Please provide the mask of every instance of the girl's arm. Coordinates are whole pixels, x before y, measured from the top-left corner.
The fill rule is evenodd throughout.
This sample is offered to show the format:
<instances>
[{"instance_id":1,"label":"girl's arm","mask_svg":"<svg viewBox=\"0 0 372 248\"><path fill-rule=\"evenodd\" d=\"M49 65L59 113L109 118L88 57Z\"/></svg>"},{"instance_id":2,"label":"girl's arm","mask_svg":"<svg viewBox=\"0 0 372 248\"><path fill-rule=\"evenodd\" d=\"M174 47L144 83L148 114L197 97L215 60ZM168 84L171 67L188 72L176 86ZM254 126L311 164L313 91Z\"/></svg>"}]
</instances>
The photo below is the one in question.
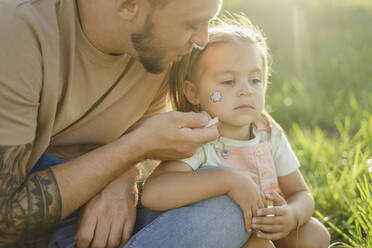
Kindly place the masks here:
<instances>
[{"instance_id":1,"label":"girl's arm","mask_svg":"<svg viewBox=\"0 0 372 248\"><path fill-rule=\"evenodd\" d=\"M225 194L230 190L231 186L230 184L231 170L227 168L215 169L217 170L200 171L194 172L190 166L183 162L179 161L165 161L160 164L146 181L144 188L142 192L141 201L144 206L153 210L166 210L186 205L215 196Z\"/></svg>"},{"instance_id":2,"label":"girl's arm","mask_svg":"<svg viewBox=\"0 0 372 248\"><path fill-rule=\"evenodd\" d=\"M231 168L221 168L212 170L200 171L192 171L191 167L184 163L179 161L167 161L158 166L158 167L147 180L143 189L141 199L142 204L149 209L161 211L179 207L194 203L206 199L220 195L226 194L232 198L239 206L243 211L247 232L251 229L252 214L255 214L257 208L261 208L265 206L265 201L264 196L252 178L252 174L248 172L237 171Z\"/></svg>"},{"instance_id":3,"label":"girl's arm","mask_svg":"<svg viewBox=\"0 0 372 248\"><path fill-rule=\"evenodd\" d=\"M301 225L308 221L311 217L313 213L314 209L314 200L310 190L303 178L301 172L297 169L296 171L286 176L279 177L278 179L280 188L286 199L289 206L293 211L297 226L297 220L299 223Z\"/></svg>"}]
</instances>

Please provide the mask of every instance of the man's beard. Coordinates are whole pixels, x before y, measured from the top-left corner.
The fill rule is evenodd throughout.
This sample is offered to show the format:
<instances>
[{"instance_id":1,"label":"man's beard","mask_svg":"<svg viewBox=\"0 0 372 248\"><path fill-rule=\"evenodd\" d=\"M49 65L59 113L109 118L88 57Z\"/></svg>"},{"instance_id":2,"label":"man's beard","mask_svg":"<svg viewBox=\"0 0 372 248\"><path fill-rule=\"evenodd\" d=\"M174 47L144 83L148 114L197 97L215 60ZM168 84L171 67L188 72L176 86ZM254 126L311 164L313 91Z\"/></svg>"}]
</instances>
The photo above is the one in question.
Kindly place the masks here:
<instances>
[{"instance_id":1,"label":"man's beard","mask_svg":"<svg viewBox=\"0 0 372 248\"><path fill-rule=\"evenodd\" d=\"M146 70L151 73L158 74L164 71L168 67L162 62L165 53L160 48L153 45L154 41L151 30L153 28L153 24L151 20L150 21L150 16L148 16L145 24L140 31L131 34L131 39L132 43L138 54L139 60Z\"/></svg>"}]
</instances>

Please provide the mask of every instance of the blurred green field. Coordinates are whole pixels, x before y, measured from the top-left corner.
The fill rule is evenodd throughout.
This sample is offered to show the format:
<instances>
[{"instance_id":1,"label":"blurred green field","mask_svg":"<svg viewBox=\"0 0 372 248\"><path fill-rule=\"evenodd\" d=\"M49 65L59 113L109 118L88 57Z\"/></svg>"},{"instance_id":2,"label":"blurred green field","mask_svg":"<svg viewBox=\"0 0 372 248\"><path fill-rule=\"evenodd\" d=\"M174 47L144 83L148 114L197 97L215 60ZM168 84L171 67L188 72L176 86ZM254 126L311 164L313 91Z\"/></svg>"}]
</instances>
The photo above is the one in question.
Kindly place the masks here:
<instances>
[{"instance_id":1,"label":"blurred green field","mask_svg":"<svg viewBox=\"0 0 372 248\"><path fill-rule=\"evenodd\" d=\"M283 126L302 165L301 171L312 190L316 203L315 215L329 228L332 238L332 247L372 247L372 101L372 0L224 0L224 10L237 13L243 12L266 33L273 58L272 75L267 97L267 108L275 119Z\"/></svg>"}]
</instances>

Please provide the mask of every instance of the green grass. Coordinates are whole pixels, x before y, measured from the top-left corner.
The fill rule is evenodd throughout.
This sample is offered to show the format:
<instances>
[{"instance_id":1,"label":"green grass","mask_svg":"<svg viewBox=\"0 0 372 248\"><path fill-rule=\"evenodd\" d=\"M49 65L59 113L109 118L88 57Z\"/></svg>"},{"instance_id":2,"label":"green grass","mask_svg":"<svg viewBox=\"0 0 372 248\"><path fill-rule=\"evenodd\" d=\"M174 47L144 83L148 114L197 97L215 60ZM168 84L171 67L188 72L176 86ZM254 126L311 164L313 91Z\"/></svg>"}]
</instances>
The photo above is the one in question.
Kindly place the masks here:
<instances>
[{"instance_id":1,"label":"green grass","mask_svg":"<svg viewBox=\"0 0 372 248\"><path fill-rule=\"evenodd\" d=\"M355 132L351 130L352 124L352 118L346 117L343 123L337 123L337 132L330 137L318 127L303 130L299 125L294 123L288 132L294 150L302 164L301 170L314 195L316 206L315 216L328 226L330 231L333 243L342 242L343 246L336 247L372 247L372 238L371 234L372 228L372 202L371 198L372 188L372 174L369 170L372 166L372 156L370 147L372 143L372 115L369 118L362 121L359 130Z\"/></svg>"},{"instance_id":2,"label":"green grass","mask_svg":"<svg viewBox=\"0 0 372 248\"><path fill-rule=\"evenodd\" d=\"M372 248L372 170L372 120L372 31L370 27L372 22L372 1L365 0L225 0L223 9L233 12L243 12L265 32L273 57L273 69L267 96L267 105L272 115L285 129L294 150L302 164L301 170L313 193L316 203L315 217L319 218L327 227L331 233L332 243L331 247L362 247Z\"/></svg>"}]
</instances>

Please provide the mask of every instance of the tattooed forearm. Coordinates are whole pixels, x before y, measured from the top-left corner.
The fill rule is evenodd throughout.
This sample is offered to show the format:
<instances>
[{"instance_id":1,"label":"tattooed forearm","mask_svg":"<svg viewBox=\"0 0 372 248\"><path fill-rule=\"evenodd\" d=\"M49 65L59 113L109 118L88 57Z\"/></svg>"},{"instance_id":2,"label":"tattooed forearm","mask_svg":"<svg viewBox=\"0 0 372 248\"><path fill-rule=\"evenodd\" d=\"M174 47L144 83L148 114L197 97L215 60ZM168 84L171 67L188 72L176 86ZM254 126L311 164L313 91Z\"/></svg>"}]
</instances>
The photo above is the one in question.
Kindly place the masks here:
<instances>
[{"instance_id":1,"label":"tattooed forearm","mask_svg":"<svg viewBox=\"0 0 372 248\"><path fill-rule=\"evenodd\" d=\"M59 189L53 173L50 169L35 173L27 177L24 169L31 149L31 144L19 146L0 146L0 247L17 242L33 235L35 232L40 233L45 230L45 231L60 220L61 214L61 199Z\"/></svg>"}]
</instances>

